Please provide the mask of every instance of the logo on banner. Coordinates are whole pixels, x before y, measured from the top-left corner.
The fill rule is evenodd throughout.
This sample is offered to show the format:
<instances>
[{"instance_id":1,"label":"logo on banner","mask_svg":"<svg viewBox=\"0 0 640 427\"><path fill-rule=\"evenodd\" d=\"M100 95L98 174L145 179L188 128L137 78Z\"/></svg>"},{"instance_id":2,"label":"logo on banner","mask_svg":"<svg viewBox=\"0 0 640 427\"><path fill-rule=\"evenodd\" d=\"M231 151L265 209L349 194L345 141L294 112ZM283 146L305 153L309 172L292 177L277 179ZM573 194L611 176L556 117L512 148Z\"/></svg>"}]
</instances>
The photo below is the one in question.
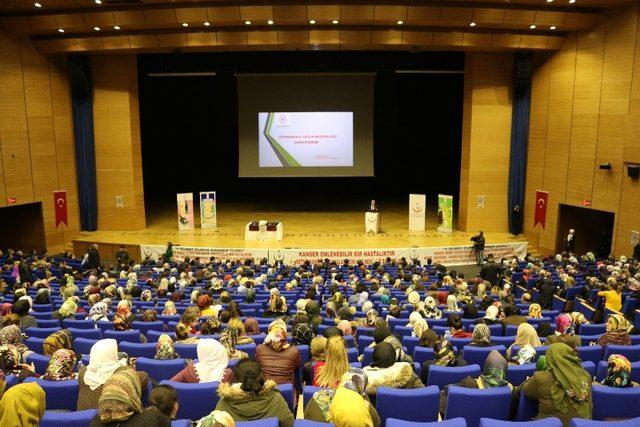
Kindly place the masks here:
<instances>
[{"instance_id":1,"label":"logo on banner","mask_svg":"<svg viewBox=\"0 0 640 427\"><path fill-rule=\"evenodd\" d=\"M285 113L279 113L278 116L278 125L281 126L289 126L290 124L290 115Z\"/></svg>"},{"instance_id":2,"label":"logo on banner","mask_svg":"<svg viewBox=\"0 0 640 427\"><path fill-rule=\"evenodd\" d=\"M539 190L536 190L536 204L534 218L534 227L539 224L545 229L546 223L546 217L548 201L548 192Z\"/></svg>"},{"instance_id":3,"label":"logo on banner","mask_svg":"<svg viewBox=\"0 0 640 427\"><path fill-rule=\"evenodd\" d=\"M54 191L54 199L55 221L55 226L58 227L60 223L64 223L65 226L68 226L68 221L67 198L66 191Z\"/></svg>"}]
</instances>

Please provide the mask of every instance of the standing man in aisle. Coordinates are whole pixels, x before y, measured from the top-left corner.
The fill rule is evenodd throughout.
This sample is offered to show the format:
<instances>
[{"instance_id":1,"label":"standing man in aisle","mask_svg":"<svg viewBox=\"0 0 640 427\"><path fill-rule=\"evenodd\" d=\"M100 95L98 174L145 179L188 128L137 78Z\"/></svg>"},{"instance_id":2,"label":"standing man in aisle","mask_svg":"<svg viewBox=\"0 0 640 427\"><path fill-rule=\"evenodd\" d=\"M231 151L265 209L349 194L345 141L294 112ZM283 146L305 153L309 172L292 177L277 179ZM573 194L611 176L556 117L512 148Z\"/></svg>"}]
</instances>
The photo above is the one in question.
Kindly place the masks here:
<instances>
[{"instance_id":1,"label":"standing man in aisle","mask_svg":"<svg viewBox=\"0 0 640 427\"><path fill-rule=\"evenodd\" d=\"M483 233L483 231L479 231L477 235L472 237L471 239L474 243L474 247L476 254L477 265L483 265L483 253L485 245L485 239Z\"/></svg>"}]
</instances>

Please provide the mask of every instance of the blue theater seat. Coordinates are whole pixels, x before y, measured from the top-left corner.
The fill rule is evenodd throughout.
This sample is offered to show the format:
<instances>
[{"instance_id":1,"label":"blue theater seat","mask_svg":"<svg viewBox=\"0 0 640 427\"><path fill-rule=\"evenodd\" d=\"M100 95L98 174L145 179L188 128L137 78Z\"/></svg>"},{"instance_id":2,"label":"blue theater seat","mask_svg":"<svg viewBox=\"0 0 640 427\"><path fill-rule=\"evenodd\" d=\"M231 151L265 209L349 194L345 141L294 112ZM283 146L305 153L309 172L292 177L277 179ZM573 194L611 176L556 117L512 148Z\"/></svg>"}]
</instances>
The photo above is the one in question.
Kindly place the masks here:
<instances>
[{"instance_id":1,"label":"blue theater seat","mask_svg":"<svg viewBox=\"0 0 640 427\"><path fill-rule=\"evenodd\" d=\"M312 398L314 393L318 391L324 389L320 387L316 387L307 385L308 386L304 386L303 391L303 404L305 408L306 406Z\"/></svg>"},{"instance_id":2,"label":"blue theater seat","mask_svg":"<svg viewBox=\"0 0 640 427\"><path fill-rule=\"evenodd\" d=\"M32 351L39 354L44 354L43 347L44 342L44 338L28 337L24 342L25 345Z\"/></svg>"},{"instance_id":3,"label":"blue theater seat","mask_svg":"<svg viewBox=\"0 0 640 427\"><path fill-rule=\"evenodd\" d=\"M615 421L598 421L581 419L573 418L570 423L570 427L636 427L640 425L640 417L631 419Z\"/></svg>"},{"instance_id":4,"label":"blue theater seat","mask_svg":"<svg viewBox=\"0 0 640 427\"><path fill-rule=\"evenodd\" d=\"M483 347L465 346L463 349L462 357L469 365L476 364L480 366L484 366L486 359L491 351L495 350L499 352L504 356L506 352L506 348L501 345L499 346L487 347Z\"/></svg>"},{"instance_id":5,"label":"blue theater seat","mask_svg":"<svg viewBox=\"0 0 640 427\"><path fill-rule=\"evenodd\" d=\"M389 418L386 423L386 427L467 427L466 419L462 418L456 418L443 421L439 422L417 422L405 421L397 419Z\"/></svg>"},{"instance_id":6,"label":"blue theater seat","mask_svg":"<svg viewBox=\"0 0 640 427\"><path fill-rule=\"evenodd\" d=\"M126 353L130 356L135 357L139 357L154 358L156 353L156 347L157 343L146 343L144 344L128 342L121 342L118 346L119 350Z\"/></svg>"},{"instance_id":7,"label":"blue theater seat","mask_svg":"<svg viewBox=\"0 0 640 427\"><path fill-rule=\"evenodd\" d=\"M169 380L186 366L186 361L183 359L161 360L156 360L151 358L139 357L136 363L136 368L137 370L146 372L149 376L157 381Z\"/></svg>"},{"instance_id":8,"label":"blue theater seat","mask_svg":"<svg viewBox=\"0 0 640 427\"><path fill-rule=\"evenodd\" d=\"M263 419L251 421L239 421L235 423L235 427L279 427L279 419L275 417L272 417Z\"/></svg>"},{"instance_id":9,"label":"blue theater seat","mask_svg":"<svg viewBox=\"0 0 640 427\"><path fill-rule=\"evenodd\" d=\"M97 409L90 409L88 410L69 412L60 412L47 410L44 416L40 421L39 427L57 427L61 426L68 427L86 427L90 425L92 420L97 414Z\"/></svg>"},{"instance_id":10,"label":"blue theater seat","mask_svg":"<svg viewBox=\"0 0 640 427\"><path fill-rule=\"evenodd\" d=\"M447 402L447 406L444 419L451 419L460 417L465 419L468 427L478 427L481 417L492 418L498 420L508 420L511 402L511 389L508 387L498 387L487 389L471 389L455 386L450 386L448 390Z\"/></svg>"},{"instance_id":11,"label":"blue theater seat","mask_svg":"<svg viewBox=\"0 0 640 427\"><path fill-rule=\"evenodd\" d=\"M276 386L280 392L282 396L285 400L291 412L294 413L295 406L294 405L294 395L293 384L289 383L290 384L280 384Z\"/></svg>"},{"instance_id":12,"label":"blue theater seat","mask_svg":"<svg viewBox=\"0 0 640 427\"><path fill-rule=\"evenodd\" d=\"M30 327L25 330L25 334L29 337L42 338L46 338L53 333L58 331L62 328L58 327L43 328L39 327Z\"/></svg>"},{"instance_id":13,"label":"blue theater seat","mask_svg":"<svg viewBox=\"0 0 640 427\"><path fill-rule=\"evenodd\" d=\"M94 329L95 325L93 321L91 320L84 320L68 319L64 319L62 322L63 328L87 329Z\"/></svg>"},{"instance_id":14,"label":"blue theater seat","mask_svg":"<svg viewBox=\"0 0 640 427\"><path fill-rule=\"evenodd\" d=\"M613 354L620 354L628 358L630 362L635 362L640 361L640 345L625 346L623 345L609 345L605 347L603 360L608 360L609 356Z\"/></svg>"},{"instance_id":15,"label":"blue theater seat","mask_svg":"<svg viewBox=\"0 0 640 427\"><path fill-rule=\"evenodd\" d=\"M219 398L217 394L219 382L197 383L183 383L171 381L161 381L161 384L166 384L175 388L178 396L179 409L176 417L179 419L188 419L196 421L208 414L215 409Z\"/></svg>"},{"instance_id":16,"label":"blue theater seat","mask_svg":"<svg viewBox=\"0 0 640 427\"><path fill-rule=\"evenodd\" d=\"M197 344L182 344L176 343L174 347L176 352L183 358L197 359Z\"/></svg>"},{"instance_id":17,"label":"blue theater seat","mask_svg":"<svg viewBox=\"0 0 640 427\"><path fill-rule=\"evenodd\" d=\"M95 340L83 338L75 338L73 344L74 351L81 354L90 354L91 347L99 340Z\"/></svg>"},{"instance_id":18,"label":"blue theater seat","mask_svg":"<svg viewBox=\"0 0 640 427\"><path fill-rule=\"evenodd\" d=\"M111 338L116 340L119 344L122 342L141 343L140 331L134 329L132 330L120 331L110 330L104 331L103 334L104 338Z\"/></svg>"},{"instance_id":19,"label":"blue theater seat","mask_svg":"<svg viewBox=\"0 0 640 427\"><path fill-rule=\"evenodd\" d=\"M399 389L384 387L378 388L376 403L376 407L383 426L388 418L402 419L407 421L424 422L430 422L437 421L438 417L440 391L437 386L430 386L426 387L413 389Z\"/></svg>"},{"instance_id":20,"label":"blue theater seat","mask_svg":"<svg viewBox=\"0 0 640 427\"><path fill-rule=\"evenodd\" d=\"M593 400L593 419L598 420L615 419L640 417L640 387L618 388L596 385L592 386Z\"/></svg>"},{"instance_id":21,"label":"blue theater seat","mask_svg":"<svg viewBox=\"0 0 640 427\"><path fill-rule=\"evenodd\" d=\"M99 329L86 329L72 328L68 328L71 333L73 338L85 338L94 340L98 340L102 339L102 331Z\"/></svg>"},{"instance_id":22,"label":"blue theater seat","mask_svg":"<svg viewBox=\"0 0 640 427\"><path fill-rule=\"evenodd\" d=\"M46 406L47 410L64 410L75 411L77 403L79 389L77 380L55 381L48 381L39 379L32 377L30 377L24 380L24 383L35 382L42 387L46 394Z\"/></svg>"},{"instance_id":23,"label":"blue theater seat","mask_svg":"<svg viewBox=\"0 0 640 427\"><path fill-rule=\"evenodd\" d=\"M45 372L50 359L51 357L35 353L32 353L27 356L26 361L27 364L33 363L35 368L35 372L40 375L44 375Z\"/></svg>"},{"instance_id":24,"label":"blue theater seat","mask_svg":"<svg viewBox=\"0 0 640 427\"><path fill-rule=\"evenodd\" d=\"M335 425L330 423L325 423L307 420L299 419L295 419L294 422L293 427L332 427Z\"/></svg>"},{"instance_id":25,"label":"blue theater seat","mask_svg":"<svg viewBox=\"0 0 640 427\"><path fill-rule=\"evenodd\" d=\"M457 383L468 376L474 377L478 377L481 372L480 366L476 364L472 365L457 367L444 367L433 364L429 366L429 371L428 380L426 385L437 385L441 390L444 386Z\"/></svg>"},{"instance_id":26,"label":"blue theater seat","mask_svg":"<svg viewBox=\"0 0 640 427\"><path fill-rule=\"evenodd\" d=\"M497 420L489 418L481 418L480 422L479 427L493 427L497 426L508 427L564 427L560 419L553 417L547 418L533 421L519 422L512 422L501 420Z\"/></svg>"}]
</instances>

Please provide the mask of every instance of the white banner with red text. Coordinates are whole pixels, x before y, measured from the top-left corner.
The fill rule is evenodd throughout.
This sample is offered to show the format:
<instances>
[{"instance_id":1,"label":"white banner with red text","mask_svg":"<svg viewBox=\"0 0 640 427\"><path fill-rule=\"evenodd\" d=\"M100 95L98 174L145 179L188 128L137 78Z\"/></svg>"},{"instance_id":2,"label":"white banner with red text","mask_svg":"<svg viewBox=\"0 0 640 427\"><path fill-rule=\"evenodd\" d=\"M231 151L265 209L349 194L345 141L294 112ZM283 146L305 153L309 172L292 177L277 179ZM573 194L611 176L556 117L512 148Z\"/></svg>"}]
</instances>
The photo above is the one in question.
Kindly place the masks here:
<instances>
[{"instance_id":1,"label":"white banner with red text","mask_svg":"<svg viewBox=\"0 0 640 427\"><path fill-rule=\"evenodd\" d=\"M320 259L327 259L341 263L345 259L352 261L362 261L366 264L371 264L378 261L384 261L387 257L393 259L404 257L408 260L417 258L424 266L430 258L432 262L449 266L475 264L476 260L473 246L469 245L457 246L373 249L262 249L240 248L213 248L203 247L173 246L174 261L182 261L186 258L192 259L199 257L201 262L207 262L212 256L219 260L241 260L253 258L257 261L266 257L270 262L281 261L286 264L300 264L307 260L314 261ZM490 244L485 246L484 254L493 254L496 259L517 257L522 260L527 252L528 242L516 242L512 243ZM140 245L142 259L148 256L153 260L157 260L159 256L165 253L166 247L159 245Z\"/></svg>"}]
</instances>

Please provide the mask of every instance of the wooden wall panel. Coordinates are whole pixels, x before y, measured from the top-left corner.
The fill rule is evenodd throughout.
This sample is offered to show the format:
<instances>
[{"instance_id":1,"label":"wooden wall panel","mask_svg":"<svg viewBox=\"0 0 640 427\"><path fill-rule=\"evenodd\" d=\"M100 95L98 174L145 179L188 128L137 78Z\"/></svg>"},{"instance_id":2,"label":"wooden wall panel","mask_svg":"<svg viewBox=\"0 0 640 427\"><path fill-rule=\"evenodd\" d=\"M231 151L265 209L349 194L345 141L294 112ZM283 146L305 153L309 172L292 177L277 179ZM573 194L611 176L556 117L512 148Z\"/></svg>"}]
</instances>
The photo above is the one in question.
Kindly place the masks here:
<instances>
[{"instance_id":1,"label":"wooden wall panel","mask_svg":"<svg viewBox=\"0 0 640 427\"><path fill-rule=\"evenodd\" d=\"M0 164L0 206L5 206L9 197L15 197L18 204L37 202L42 202L43 222L47 249L51 252L67 248L79 230L79 217L77 201L77 186L75 174L74 144L68 79L62 61L43 57L28 39L9 36L0 32L0 149L2 160ZM56 227L52 193L57 190L67 190L69 226Z\"/></svg>"},{"instance_id":2,"label":"wooden wall panel","mask_svg":"<svg viewBox=\"0 0 640 427\"><path fill-rule=\"evenodd\" d=\"M597 166L594 162L598 132L598 118L600 105L602 70L602 58L604 50L605 31L602 27L590 33L578 36L575 69L575 89L573 99L573 109L570 152L570 159L568 167L566 202L577 206L584 200L591 200L593 196L593 181L594 171Z\"/></svg>"},{"instance_id":3,"label":"wooden wall panel","mask_svg":"<svg viewBox=\"0 0 640 427\"><path fill-rule=\"evenodd\" d=\"M552 57L550 67L549 100L547 126L547 148L545 154L545 161L546 169L544 177L544 189L549 191L548 203L549 209L547 215L545 232L540 235L540 248L554 248L557 223L557 205L565 202L566 195L567 169L569 162L569 152L571 136L571 126L575 72L576 50L576 42L575 37L570 37L566 42L562 49Z\"/></svg>"},{"instance_id":4,"label":"wooden wall panel","mask_svg":"<svg viewBox=\"0 0 640 427\"><path fill-rule=\"evenodd\" d=\"M91 58L94 93L94 130L96 150L98 207L98 229L103 230L134 230L144 228L146 223L144 210L141 165L141 160L137 86L137 67L135 55L117 55L113 56L95 56ZM123 196L124 208L116 208L116 196Z\"/></svg>"},{"instance_id":5,"label":"wooden wall panel","mask_svg":"<svg viewBox=\"0 0 640 427\"><path fill-rule=\"evenodd\" d=\"M538 246L543 254L555 249L558 202L580 207L583 199L592 200L592 208L616 213L612 253L617 256L631 253L630 236L631 230L640 230L640 183L626 177L625 162L640 162L640 88L640 6L636 5L612 11L590 32L571 36L561 50L548 59L543 56L536 56L545 65L534 68L531 121L525 209L525 233L531 243ZM550 191L546 230L533 227L534 198L541 173L543 177L543 189ZM612 171L600 170L597 165L608 162L612 164ZM542 89L546 80L550 83L548 93ZM544 159L540 159L540 152L546 152ZM546 119L541 113L546 110Z\"/></svg>"},{"instance_id":6,"label":"wooden wall panel","mask_svg":"<svg viewBox=\"0 0 640 427\"><path fill-rule=\"evenodd\" d=\"M537 227L533 228L535 206L536 202L535 197L536 191L543 189L545 165L549 90L550 68L547 55L540 55L534 59L532 81L529 140L527 158L527 169L525 185L524 224L523 230L527 240L535 246L539 246L539 232Z\"/></svg>"},{"instance_id":7,"label":"wooden wall panel","mask_svg":"<svg viewBox=\"0 0 640 427\"><path fill-rule=\"evenodd\" d=\"M508 231L507 203L509 167L496 167L496 165L508 165L509 161L511 128L512 102L513 56L509 54L484 54L468 53L466 57L465 92L463 119L463 133L460 213L458 227L465 231L475 231L481 229L485 231ZM485 208L476 207L477 196L485 196Z\"/></svg>"}]
</instances>

